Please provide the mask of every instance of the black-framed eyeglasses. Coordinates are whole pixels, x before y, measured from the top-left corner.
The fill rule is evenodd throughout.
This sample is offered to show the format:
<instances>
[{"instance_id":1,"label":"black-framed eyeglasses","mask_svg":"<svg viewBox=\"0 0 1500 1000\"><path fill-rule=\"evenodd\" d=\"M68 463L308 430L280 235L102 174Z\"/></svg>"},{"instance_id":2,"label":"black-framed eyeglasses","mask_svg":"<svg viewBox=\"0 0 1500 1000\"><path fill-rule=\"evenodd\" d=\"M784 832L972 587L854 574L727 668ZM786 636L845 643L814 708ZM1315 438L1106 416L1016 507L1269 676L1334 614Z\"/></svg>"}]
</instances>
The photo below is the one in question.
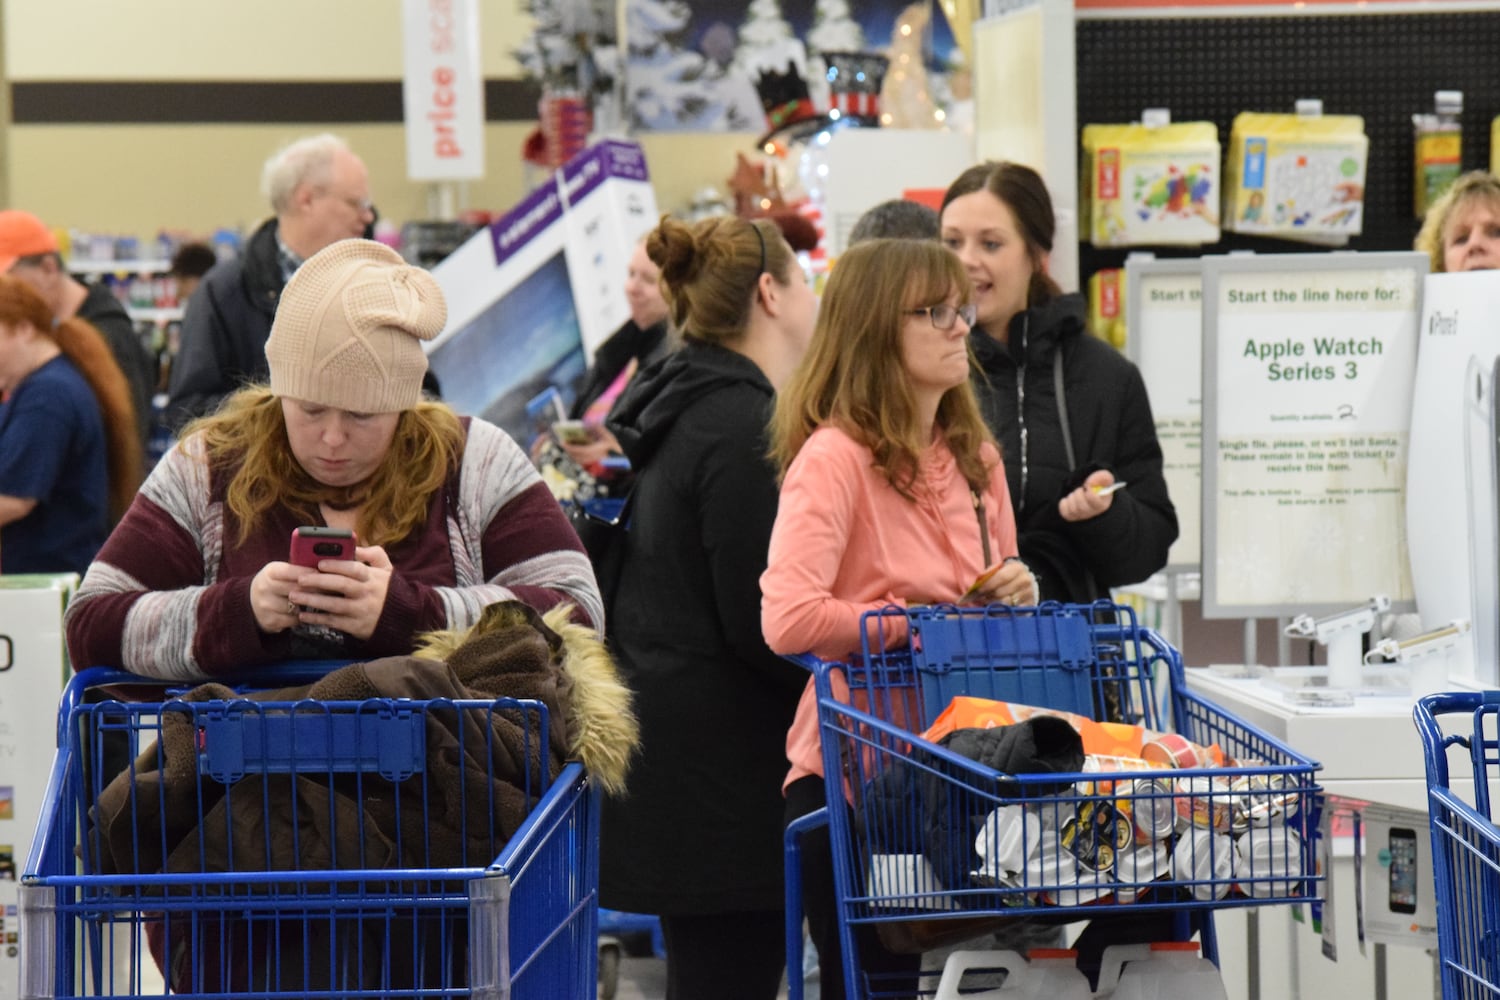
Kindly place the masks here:
<instances>
[{"instance_id":1,"label":"black-framed eyeglasses","mask_svg":"<svg viewBox=\"0 0 1500 1000\"><path fill-rule=\"evenodd\" d=\"M967 304L957 307L944 303L938 305L907 310L908 315L927 315L935 328L941 330L947 330L953 327L957 318L962 317L967 326L972 327L977 320L977 307L973 304Z\"/></svg>"}]
</instances>

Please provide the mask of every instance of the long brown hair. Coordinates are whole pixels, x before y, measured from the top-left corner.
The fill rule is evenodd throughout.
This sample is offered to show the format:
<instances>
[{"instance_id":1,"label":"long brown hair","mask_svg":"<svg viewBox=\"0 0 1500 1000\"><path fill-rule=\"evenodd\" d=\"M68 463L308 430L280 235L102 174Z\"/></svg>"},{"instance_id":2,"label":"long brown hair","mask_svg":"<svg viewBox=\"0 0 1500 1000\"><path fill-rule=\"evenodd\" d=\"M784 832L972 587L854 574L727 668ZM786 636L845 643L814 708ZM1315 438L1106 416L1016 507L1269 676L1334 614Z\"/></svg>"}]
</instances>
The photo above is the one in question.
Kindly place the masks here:
<instances>
[{"instance_id":1,"label":"long brown hair","mask_svg":"<svg viewBox=\"0 0 1500 1000\"><path fill-rule=\"evenodd\" d=\"M1061 288L1043 269L1043 257L1052 250L1056 229L1055 216L1050 196L1040 175L1030 167L1007 161L988 161L966 169L946 190L940 206L944 211L954 199L983 190L990 193L1009 209L1015 219L1033 267L1033 273L1028 288L1027 306L1032 307L1044 304L1063 294Z\"/></svg>"},{"instance_id":2,"label":"long brown hair","mask_svg":"<svg viewBox=\"0 0 1500 1000\"><path fill-rule=\"evenodd\" d=\"M0 325L29 325L41 335L51 338L84 378L98 403L105 439L111 518L118 521L132 501L142 481L143 457L129 385L103 336L92 325L81 319L69 318L55 324L50 308L37 292L23 280L0 274Z\"/></svg>"},{"instance_id":3,"label":"long brown hair","mask_svg":"<svg viewBox=\"0 0 1500 1000\"><path fill-rule=\"evenodd\" d=\"M402 540L425 521L430 501L462 458L464 430L455 413L444 404L422 401L415 408L401 412L391 445L380 465L365 483L351 489L328 487L314 480L295 459L288 438L280 399L263 386L250 386L229 397L217 412L192 422L181 434L184 443L195 434L201 434L210 468L234 471L227 487L226 503L240 522L238 542L243 543L260 520L276 506L286 506L313 520L321 503L361 503L356 530L362 545L386 545Z\"/></svg>"},{"instance_id":4,"label":"long brown hair","mask_svg":"<svg viewBox=\"0 0 1500 1000\"><path fill-rule=\"evenodd\" d=\"M958 258L934 242L875 238L849 248L838 260L823 295L810 350L786 387L778 395L771 428L771 456L782 477L812 432L824 424L836 425L872 451L877 465L896 491L911 500L922 453L931 443L921 438L916 402L903 359L902 344L906 310L943 303L956 294L966 301L972 288ZM983 442L994 441L982 418L973 390L967 379L942 395L935 422L971 489L982 491L988 486L991 470L980 453Z\"/></svg>"}]
</instances>

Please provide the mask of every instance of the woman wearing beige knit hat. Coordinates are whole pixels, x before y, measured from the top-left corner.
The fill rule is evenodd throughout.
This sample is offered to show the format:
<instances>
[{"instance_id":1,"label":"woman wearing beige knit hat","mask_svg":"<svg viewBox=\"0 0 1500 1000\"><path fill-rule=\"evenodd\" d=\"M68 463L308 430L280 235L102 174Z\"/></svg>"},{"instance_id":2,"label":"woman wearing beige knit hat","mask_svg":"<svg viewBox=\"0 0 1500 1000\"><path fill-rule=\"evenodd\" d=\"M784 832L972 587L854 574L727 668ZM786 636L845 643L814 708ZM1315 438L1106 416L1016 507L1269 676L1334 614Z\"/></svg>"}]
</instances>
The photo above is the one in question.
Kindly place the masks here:
<instances>
[{"instance_id":1,"label":"woman wearing beige knit hat","mask_svg":"<svg viewBox=\"0 0 1500 1000\"><path fill-rule=\"evenodd\" d=\"M479 419L460 419L446 405L422 399L421 384L427 365L421 342L438 334L447 319L443 294L432 277L377 242L346 239L314 255L294 275L282 295L266 348L271 383L240 390L219 411L185 428L181 442L158 465L90 568L67 613L66 631L73 664L116 664L145 675L190 679L291 658L362 658L409 653L421 632L472 625L485 605L513 597L542 610L569 601L587 621L602 625L602 606L589 562L557 504L521 450L503 431ZM353 529L358 540L354 561L323 559L315 569L287 563L291 532L304 524Z\"/></svg>"}]
</instances>

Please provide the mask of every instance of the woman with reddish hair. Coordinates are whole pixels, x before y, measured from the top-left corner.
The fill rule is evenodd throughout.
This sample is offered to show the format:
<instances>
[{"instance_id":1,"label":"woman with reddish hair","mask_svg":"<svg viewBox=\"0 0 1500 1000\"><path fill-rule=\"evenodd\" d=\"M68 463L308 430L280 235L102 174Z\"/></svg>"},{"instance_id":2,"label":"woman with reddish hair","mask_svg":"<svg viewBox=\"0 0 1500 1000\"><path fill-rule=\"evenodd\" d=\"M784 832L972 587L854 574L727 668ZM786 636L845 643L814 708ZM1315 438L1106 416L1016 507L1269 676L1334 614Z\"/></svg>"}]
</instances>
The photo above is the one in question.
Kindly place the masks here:
<instances>
[{"instance_id":1,"label":"woman with reddish hair","mask_svg":"<svg viewBox=\"0 0 1500 1000\"><path fill-rule=\"evenodd\" d=\"M128 384L100 333L85 321L72 318L55 323L43 298L22 280L0 274L0 419L0 573L84 572L115 522L129 505L142 479L142 456Z\"/></svg>"}]
</instances>

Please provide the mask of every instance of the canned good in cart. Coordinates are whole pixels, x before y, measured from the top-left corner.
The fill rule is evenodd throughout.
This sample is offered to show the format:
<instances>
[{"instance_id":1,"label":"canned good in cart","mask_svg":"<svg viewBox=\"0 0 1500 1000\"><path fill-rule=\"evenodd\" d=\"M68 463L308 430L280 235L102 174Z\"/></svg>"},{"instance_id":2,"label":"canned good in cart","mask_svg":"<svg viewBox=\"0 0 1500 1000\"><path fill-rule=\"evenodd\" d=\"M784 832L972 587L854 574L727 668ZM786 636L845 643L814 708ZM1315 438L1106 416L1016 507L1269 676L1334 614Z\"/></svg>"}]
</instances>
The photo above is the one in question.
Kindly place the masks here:
<instances>
[{"instance_id":1,"label":"canned good in cart","mask_svg":"<svg viewBox=\"0 0 1500 1000\"><path fill-rule=\"evenodd\" d=\"M1073 817L1066 822L1060 832L1061 844L1075 856L1081 868L1096 872L1108 870L1114 865L1116 856L1132 844L1135 830L1129 819L1110 800L1092 799L1080 803Z\"/></svg>"},{"instance_id":2,"label":"canned good in cart","mask_svg":"<svg viewBox=\"0 0 1500 1000\"><path fill-rule=\"evenodd\" d=\"M906 850L928 863L930 896L969 917L1057 916L1057 907L1121 914L1132 905L1181 910L1192 928L1206 931L1213 907L1249 905L1249 898L1229 894L1235 881L1234 800L1226 779L1128 758L1087 760L1079 773L1062 766L1004 774L920 736L957 696L1097 717L1101 704L1119 708L1126 723L1158 734L1176 730L1197 746L1211 746L1215 759L1257 760L1294 776L1284 793L1308 798L1317 790L1312 778L1317 766L1185 689L1180 659L1160 638L1136 625L1131 609L1103 604L1091 607L895 608L866 615L860 633L869 638L858 655L840 663L799 659L814 672L829 802L845 797L850 809L829 811L848 995L865 1000L883 994L877 974L860 968L851 928L924 917L930 904L870 882L873 853ZM1311 900L1319 879L1305 853L1293 862L1301 876L1293 893L1274 902ZM1009 832L986 826L1018 804L1024 810ZM1170 679L1167 699L1157 693L1160 671ZM909 647L881 641L899 633L909 637ZM888 717L881 706L905 706L901 717ZM847 679L848 694L835 686L834 677Z\"/></svg>"},{"instance_id":3,"label":"canned good in cart","mask_svg":"<svg viewBox=\"0 0 1500 1000\"><path fill-rule=\"evenodd\" d=\"M1228 784L1207 776L1178 778L1176 785L1175 807L1179 818L1178 827L1185 830L1193 828L1228 832L1234 823L1234 811L1231 794Z\"/></svg>"},{"instance_id":4,"label":"canned good in cart","mask_svg":"<svg viewBox=\"0 0 1500 1000\"><path fill-rule=\"evenodd\" d=\"M1235 870L1237 878L1243 879L1240 889L1247 895L1259 898L1293 895L1297 890L1303 852L1303 840L1296 831L1285 825L1267 828L1252 828L1236 841Z\"/></svg>"},{"instance_id":5,"label":"canned good in cart","mask_svg":"<svg viewBox=\"0 0 1500 1000\"><path fill-rule=\"evenodd\" d=\"M1206 902L1226 898L1233 886L1236 851L1235 843L1229 835L1212 829L1192 827L1182 833L1172 852L1172 864L1174 877L1179 883L1190 884L1194 898Z\"/></svg>"},{"instance_id":6,"label":"canned good in cart","mask_svg":"<svg viewBox=\"0 0 1500 1000\"><path fill-rule=\"evenodd\" d=\"M1178 818L1175 783L1165 778L1134 779L1127 787L1128 794L1117 801L1116 806L1133 821L1136 845L1165 841L1176 831Z\"/></svg>"}]
</instances>

